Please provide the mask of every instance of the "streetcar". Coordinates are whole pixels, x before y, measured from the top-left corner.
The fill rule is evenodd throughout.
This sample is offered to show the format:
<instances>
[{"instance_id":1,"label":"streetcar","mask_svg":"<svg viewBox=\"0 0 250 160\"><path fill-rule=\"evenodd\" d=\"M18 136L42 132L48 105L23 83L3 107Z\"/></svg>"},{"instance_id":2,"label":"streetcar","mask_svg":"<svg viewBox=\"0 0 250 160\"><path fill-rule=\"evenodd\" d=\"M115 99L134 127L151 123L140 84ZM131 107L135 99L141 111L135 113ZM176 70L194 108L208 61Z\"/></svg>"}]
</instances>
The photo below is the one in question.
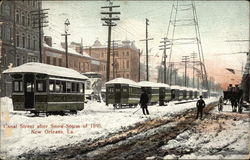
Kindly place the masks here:
<instances>
[{"instance_id":1,"label":"streetcar","mask_svg":"<svg viewBox=\"0 0 250 160\"><path fill-rule=\"evenodd\" d=\"M80 110L84 109L84 88L87 77L74 70L67 68L50 65L41 63L31 62L12 68L8 69L3 72L5 74L9 74L12 79L12 99L13 103L14 111L29 111L35 115L39 115L39 113L46 113L46 115L53 114L62 114L62 116L65 112L76 113Z\"/></svg>"},{"instance_id":2,"label":"streetcar","mask_svg":"<svg viewBox=\"0 0 250 160\"><path fill-rule=\"evenodd\" d=\"M162 83L157 83L157 84L159 88L159 105L161 106L165 105L163 104L166 103L172 100L171 91L170 86L166 84Z\"/></svg>"},{"instance_id":3,"label":"streetcar","mask_svg":"<svg viewBox=\"0 0 250 160\"><path fill-rule=\"evenodd\" d=\"M131 107L134 106L134 107L138 105L140 100L141 91L141 87L135 82L129 79L121 78L117 78L115 79L114 79L105 83L106 87L106 105L112 104L114 107L115 108L122 108L123 106L127 106Z\"/></svg>"},{"instance_id":4,"label":"streetcar","mask_svg":"<svg viewBox=\"0 0 250 160\"><path fill-rule=\"evenodd\" d=\"M159 102L159 96L160 90L159 92L160 88L159 85L157 83L148 81L140 81L142 82L138 82L138 85L142 88L140 89L145 89L147 94L148 94L149 98L149 104L155 104Z\"/></svg>"}]
</instances>

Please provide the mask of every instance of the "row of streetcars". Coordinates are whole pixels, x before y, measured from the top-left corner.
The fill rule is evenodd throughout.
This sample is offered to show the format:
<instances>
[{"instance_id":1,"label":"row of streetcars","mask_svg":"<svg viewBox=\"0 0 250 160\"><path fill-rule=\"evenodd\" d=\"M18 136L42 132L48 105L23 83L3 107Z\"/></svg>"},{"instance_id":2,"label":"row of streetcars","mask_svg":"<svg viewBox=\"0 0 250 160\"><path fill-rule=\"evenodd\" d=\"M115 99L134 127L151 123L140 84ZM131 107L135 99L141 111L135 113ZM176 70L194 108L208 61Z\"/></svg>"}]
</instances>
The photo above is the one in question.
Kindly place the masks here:
<instances>
[{"instance_id":1,"label":"row of streetcars","mask_svg":"<svg viewBox=\"0 0 250 160\"><path fill-rule=\"evenodd\" d=\"M207 90L202 90L200 91L196 89L178 86L170 86L166 84L161 83L157 83L146 81L142 81L137 83L131 80L122 78L117 78L115 79L110 81L106 83L106 103L107 105L111 104L115 107L130 106L137 106L139 103L142 89L146 91L149 97L149 102L150 104L154 104L159 103L159 105L163 105L168 102L171 101L175 101L190 100L197 99L201 94L204 98L208 98L208 94ZM213 96L217 96L215 92Z\"/></svg>"},{"instance_id":2,"label":"row of streetcars","mask_svg":"<svg viewBox=\"0 0 250 160\"><path fill-rule=\"evenodd\" d=\"M40 113L46 113L46 115L53 114L63 114L66 112L77 113L77 111L84 109L85 91L85 85L88 79L89 78L74 70L67 68L33 62L31 63L27 63L20 66L5 70L3 73L11 76L12 80L12 98L14 111L29 111L37 115ZM132 106L137 106L139 102L142 88L146 90L149 96L151 105L159 102L160 106L168 102L174 100L179 101L196 99L200 95L206 98L208 97L206 89L201 92L195 89L185 88L178 86L173 86L169 87L167 84L144 81L137 83L131 80L122 78L117 78L106 83L106 104L112 104L116 107L125 105Z\"/></svg>"},{"instance_id":3,"label":"row of streetcars","mask_svg":"<svg viewBox=\"0 0 250 160\"><path fill-rule=\"evenodd\" d=\"M88 78L76 71L68 68L60 67L39 63L31 62L33 63L27 63L20 66L8 69L2 72L11 76L12 80L12 96L13 106L14 111L29 111L37 115L40 113L53 114L63 114L68 111L72 113L77 113L78 110L84 109L84 102L85 92L84 94L85 83Z\"/></svg>"}]
</instances>

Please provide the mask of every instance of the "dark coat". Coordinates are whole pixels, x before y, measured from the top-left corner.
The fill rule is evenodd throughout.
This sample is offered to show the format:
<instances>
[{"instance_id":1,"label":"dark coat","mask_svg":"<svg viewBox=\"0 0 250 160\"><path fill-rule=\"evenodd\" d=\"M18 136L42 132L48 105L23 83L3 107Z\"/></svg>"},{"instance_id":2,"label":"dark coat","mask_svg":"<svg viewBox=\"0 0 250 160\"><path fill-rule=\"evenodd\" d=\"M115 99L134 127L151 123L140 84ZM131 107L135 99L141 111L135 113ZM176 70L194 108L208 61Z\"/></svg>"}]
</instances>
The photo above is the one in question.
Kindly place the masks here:
<instances>
[{"instance_id":1,"label":"dark coat","mask_svg":"<svg viewBox=\"0 0 250 160\"><path fill-rule=\"evenodd\" d=\"M145 92L141 94L140 100L140 104L145 105L149 102L149 98L147 92L146 94Z\"/></svg>"},{"instance_id":2,"label":"dark coat","mask_svg":"<svg viewBox=\"0 0 250 160\"><path fill-rule=\"evenodd\" d=\"M204 108L205 107L205 103L204 100L200 99L197 101L196 107L197 105L197 108Z\"/></svg>"}]
</instances>

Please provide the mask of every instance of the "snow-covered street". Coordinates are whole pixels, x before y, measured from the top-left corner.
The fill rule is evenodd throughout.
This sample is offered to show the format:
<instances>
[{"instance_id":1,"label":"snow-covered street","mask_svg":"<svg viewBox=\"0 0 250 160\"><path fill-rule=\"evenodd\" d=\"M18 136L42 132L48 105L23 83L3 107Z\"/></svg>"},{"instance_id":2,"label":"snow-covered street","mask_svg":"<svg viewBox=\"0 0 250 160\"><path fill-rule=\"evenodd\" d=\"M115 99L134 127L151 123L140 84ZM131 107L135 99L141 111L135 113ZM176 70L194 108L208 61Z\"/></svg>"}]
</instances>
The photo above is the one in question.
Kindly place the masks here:
<instances>
[{"instance_id":1,"label":"snow-covered street","mask_svg":"<svg viewBox=\"0 0 250 160\"><path fill-rule=\"evenodd\" d=\"M16 157L26 153L43 153L53 151L59 148L76 146L80 144L84 145L84 143L89 144L96 141L105 139L111 135L120 134L124 131L148 121L152 123L154 119L159 119L163 122L172 118L177 114L181 114L191 109L195 109L195 102L179 104L177 105L171 102L168 106L149 106L150 116L143 116L142 112L139 108L113 109L112 106L105 106L105 104L92 101L88 102L84 110L75 115L57 116L57 115L34 117L30 114L23 112L18 112L14 111L11 103L11 99L7 98L1 98L1 105L1 158ZM217 112L217 108L212 111L211 117L203 121L197 120L196 123L201 123L195 127L182 133L174 139L167 141L169 142L158 148L172 154L165 155L165 158L177 157L182 158L200 158L215 152L217 158L224 156L223 152L230 150L238 150L241 157L247 155L248 143L249 119L246 113L241 114L229 112L230 106L226 106L222 114ZM183 149L192 150L191 154L183 154L179 155L168 151L171 150L178 150ZM225 119L219 120L213 119L217 116L225 115ZM206 99L206 103L215 102L216 98ZM147 131L141 134L142 139L147 134L151 134ZM219 147L225 147L220 152L216 152ZM229 116L237 115L235 121ZM167 124L168 127L175 124L175 122ZM153 130L152 133L158 132L158 128ZM234 155L232 154L226 156Z\"/></svg>"}]
</instances>

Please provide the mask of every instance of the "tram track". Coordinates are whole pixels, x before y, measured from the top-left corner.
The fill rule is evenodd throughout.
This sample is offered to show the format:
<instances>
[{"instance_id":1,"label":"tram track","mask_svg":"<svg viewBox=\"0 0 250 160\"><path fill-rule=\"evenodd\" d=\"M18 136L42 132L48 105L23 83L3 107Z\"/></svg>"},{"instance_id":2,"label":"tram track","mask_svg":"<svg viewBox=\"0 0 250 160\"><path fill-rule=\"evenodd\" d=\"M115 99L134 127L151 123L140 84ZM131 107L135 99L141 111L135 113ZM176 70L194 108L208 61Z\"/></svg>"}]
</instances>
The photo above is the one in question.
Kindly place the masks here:
<instances>
[{"instance_id":1,"label":"tram track","mask_svg":"<svg viewBox=\"0 0 250 160\"><path fill-rule=\"evenodd\" d=\"M19 156L20 159L24 158L31 159L93 159L139 159L144 158L152 154L160 146L165 144L169 140L173 139L179 134L192 127L196 125L195 118L196 109L194 108L177 114L170 116L172 117L167 118L166 115L162 118L149 119L143 122L138 123L125 129L122 131L108 135L106 138L102 138L92 141L84 141L81 143L73 146L69 145L59 148L55 150L44 153L39 153L32 151ZM209 111L213 109L216 103L211 103L204 109L205 116ZM145 136L141 136L142 133Z\"/></svg>"}]
</instances>

